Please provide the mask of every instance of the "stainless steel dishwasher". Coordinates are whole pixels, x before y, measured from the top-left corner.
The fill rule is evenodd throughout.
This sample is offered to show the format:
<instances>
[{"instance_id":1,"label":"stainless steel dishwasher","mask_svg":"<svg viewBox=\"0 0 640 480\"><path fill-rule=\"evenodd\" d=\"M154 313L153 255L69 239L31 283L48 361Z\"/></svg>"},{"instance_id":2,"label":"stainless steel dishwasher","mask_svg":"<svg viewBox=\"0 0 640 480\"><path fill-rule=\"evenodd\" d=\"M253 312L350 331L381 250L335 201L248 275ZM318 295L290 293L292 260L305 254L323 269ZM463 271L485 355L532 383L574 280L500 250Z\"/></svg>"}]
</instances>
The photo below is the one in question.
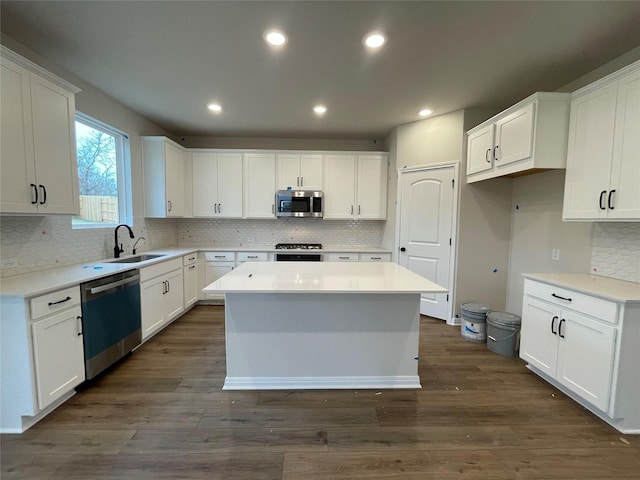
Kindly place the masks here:
<instances>
[{"instance_id":1,"label":"stainless steel dishwasher","mask_svg":"<svg viewBox=\"0 0 640 480\"><path fill-rule=\"evenodd\" d=\"M130 270L81 284L82 317L86 380L92 379L111 365L130 352L141 343L141 306L139 281L140 277L139 270Z\"/></svg>"}]
</instances>

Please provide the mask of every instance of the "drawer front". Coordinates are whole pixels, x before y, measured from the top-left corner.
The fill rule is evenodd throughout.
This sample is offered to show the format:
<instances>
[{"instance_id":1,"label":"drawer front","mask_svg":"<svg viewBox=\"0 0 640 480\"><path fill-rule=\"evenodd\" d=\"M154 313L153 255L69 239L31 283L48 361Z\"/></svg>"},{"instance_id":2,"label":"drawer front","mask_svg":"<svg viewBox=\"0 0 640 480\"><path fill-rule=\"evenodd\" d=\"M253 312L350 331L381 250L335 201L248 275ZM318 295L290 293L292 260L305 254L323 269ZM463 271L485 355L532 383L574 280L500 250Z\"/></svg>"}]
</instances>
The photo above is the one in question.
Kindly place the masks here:
<instances>
[{"instance_id":1,"label":"drawer front","mask_svg":"<svg viewBox=\"0 0 640 480\"><path fill-rule=\"evenodd\" d=\"M571 309L583 314L598 318L603 321L613 324L617 323L618 305L614 302L595 297L577 292L573 290L528 279L525 279L524 294L536 297L562 307Z\"/></svg>"},{"instance_id":2,"label":"drawer front","mask_svg":"<svg viewBox=\"0 0 640 480\"><path fill-rule=\"evenodd\" d=\"M237 262L258 261L263 262L268 260L268 256L267 252L237 252Z\"/></svg>"},{"instance_id":3,"label":"drawer front","mask_svg":"<svg viewBox=\"0 0 640 480\"><path fill-rule=\"evenodd\" d=\"M379 254L371 253L362 253L358 255L361 262L391 262L391 253L377 253Z\"/></svg>"},{"instance_id":4,"label":"drawer front","mask_svg":"<svg viewBox=\"0 0 640 480\"><path fill-rule=\"evenodd\" d=\"M358 262L359 258L357 253L329 253L324 255L323 261L338 262Z\"/></svg>"},{"instance_id":5,"label":"drawer front","mask_svg":"<svg viewBox=\"0 0 640 480\"><path fill-rule=\"evenodd\" d=\"M182 257L183 261L183 265L185 266L193 264L197 262L197 256L198 258L197 252L194 252L189 254Z\"/></svg>"},{"instance_id":6,"label":"drawer front","mask_svg":"<svg viewBox=\"0 0 640 480\"><path fill-rule=\"evenodd\" d=\"M146 267L140 269L140 281L143 282L168 273L172 271L177 269L181 269L183 265L183 261L181 257L166 261Z\"/></svg>"},{"instance_id":7,"label":"drawer front","mask_svg":"<svg viewBox=\"0 0 640 480\"><path fill-rule=\"evenodd\" d=\"M222 262L235 261L235 252L204 252L204 256L206 261L218 261Z\"/></svg>"},{"instance_id":8,"label":"drawer front","mask_svg":"<svg viewBox=\"0 0 640 480\"><path fill-rule=\"evenodd\" d=\"M75 286L30 299L31 318L34 320L45 316L80 304L80 290L79 286Z\"/></svg>"}]
</instances>

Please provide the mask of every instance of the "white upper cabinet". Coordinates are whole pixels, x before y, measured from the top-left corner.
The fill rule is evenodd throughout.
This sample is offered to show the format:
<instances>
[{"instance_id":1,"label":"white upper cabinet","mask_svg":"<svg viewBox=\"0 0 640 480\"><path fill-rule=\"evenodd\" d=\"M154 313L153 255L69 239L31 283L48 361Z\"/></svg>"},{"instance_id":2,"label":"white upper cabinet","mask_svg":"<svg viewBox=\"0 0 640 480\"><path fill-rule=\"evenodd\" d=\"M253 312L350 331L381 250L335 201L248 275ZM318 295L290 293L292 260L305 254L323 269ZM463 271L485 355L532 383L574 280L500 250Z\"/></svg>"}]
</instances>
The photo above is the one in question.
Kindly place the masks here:
<instances>
[{"instance_id":1,"label":"white upper cabinet","mask_svg":"<svg viewBox=\"0 0 640 480\"><path fill-rule=\"evenodd\" d=\"M322 155L318 154L283 154L277 154L277 190L285 190L289 188L296 190L322 190L323 162Z\"/></svg>"},{"instance_id":2,"label":"white upper cabinet","mask_svg":"<svg viewBox=\"0 0 640 480\"><path fill-rule=\"evenodd\" d=\"M0 213L37 214L79 214L78 178L75 136L75 95L79 90L73 86L8 50L2 46L1 53L1 87L0 102L2 109L0 132Z\"/></svg>"},{"instance_id":3,"label":"white upper cabinet","mask_svg":"<svg viewBox=\"0 0 640 480\"><path fill-rule=\"evenodd\" d=\"M244 218L275 218L276 167L276 155L271 153L248 153L244 155L245 187Z\"/></svg>"},{"instance_id":4,"label":"white upper cabinet","mask_svg":"<svg viewBox=\"0 0 640 480\"><path fill-rule=\"evenodd\" d=\"M324 166L324 219L386 219L387 179L387 154L363 154L361 155L326 155Z\"/></svg>"},{"instance_id":5,"label":"white upper cabinet","mask_svg":"<svg viewBox=\"0 0 640 480\"><path fill-rule=\"evenodd\" d=\"M640 62L637 62L574 93L572 102L563 210L564 220L632 221L640 218Z\"/></svg>"},{"instance_id":6,"label":"white upper cabinet","mask_svg":"<svg viewBox=\"0 0 640 480\"><path fill-rule=\"evenodd\" d=\"M162 218L167 217L181 217L185 214L184 167L185 152L183 148L166 137L141 137L142 141L143 165L145 189L145 216Z\"/></svg>"},{"instance_id":7,"label":"white upper cabinet","mask_svg":"<svg viewBox=\"0 0 640 480\"><path fill-rule=\"evenodd\" d=\"M193 185L193 217L242 218L243 168L242 153L228 152L193 152L192 159Z\"/></svg>"},{"instance_id":8,"label":"white upper cabinet","mask_svg":"<svg viewBox=\"0 0 640 480\"><path fill-rule=\"evenodd\" d=\"M552 169L564 168L566 161L566 143L568 127L570 93L543 93L539 92L533 95L468 131L467 158L467 183L503 176L517 176Z\"/></svg>"}]
</instances>

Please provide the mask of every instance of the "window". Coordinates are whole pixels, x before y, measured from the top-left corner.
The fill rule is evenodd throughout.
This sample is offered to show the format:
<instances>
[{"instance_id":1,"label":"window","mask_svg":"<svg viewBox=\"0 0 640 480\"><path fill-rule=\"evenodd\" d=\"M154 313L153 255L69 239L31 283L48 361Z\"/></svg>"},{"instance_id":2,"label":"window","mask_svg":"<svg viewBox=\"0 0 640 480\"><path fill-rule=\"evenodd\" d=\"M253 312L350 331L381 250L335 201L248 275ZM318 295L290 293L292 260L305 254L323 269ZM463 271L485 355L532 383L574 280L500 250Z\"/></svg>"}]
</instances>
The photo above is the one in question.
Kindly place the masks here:
<instances>
[{"instance_id":1,"label":"window","mask_svg":"<svg viewBox=\"0 0 640 480\"><path fill-rule=\"evenodd\" d=\"M127 135L79 112L76 116L76 136L80 205L80 215L72 218L73 228L89 228L110 227L122 223L131 223L132 217L129 144L129 140Z\"/></svg>"}]
</instances>

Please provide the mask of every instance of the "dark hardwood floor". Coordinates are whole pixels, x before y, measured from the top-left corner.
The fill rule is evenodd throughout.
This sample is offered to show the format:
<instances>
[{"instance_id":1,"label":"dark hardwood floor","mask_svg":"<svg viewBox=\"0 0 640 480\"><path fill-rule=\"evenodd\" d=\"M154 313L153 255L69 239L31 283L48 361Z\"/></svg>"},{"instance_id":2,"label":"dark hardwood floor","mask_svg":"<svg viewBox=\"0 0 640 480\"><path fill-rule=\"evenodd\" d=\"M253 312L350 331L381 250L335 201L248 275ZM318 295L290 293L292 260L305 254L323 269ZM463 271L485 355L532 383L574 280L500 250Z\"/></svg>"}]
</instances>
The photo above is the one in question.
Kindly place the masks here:
<instances>
[{"instance_id":1,"label":"dark hardwood floor","mask_svg":"<svg viewBox=\"0 0 640 480\"><path fill-rule=\"evenodd\" d=\"M1 475L4 479L305 479L563 479L640 479L640 436L622 435L526 369L522 360L495 355L483 346L463 340L458 329L424 316L422 320L419 369L423 390L299 391L221 392L225 371L223 307L200 306L193 309L26 433L1 436Z\"/></svg>"}]
</instances>

